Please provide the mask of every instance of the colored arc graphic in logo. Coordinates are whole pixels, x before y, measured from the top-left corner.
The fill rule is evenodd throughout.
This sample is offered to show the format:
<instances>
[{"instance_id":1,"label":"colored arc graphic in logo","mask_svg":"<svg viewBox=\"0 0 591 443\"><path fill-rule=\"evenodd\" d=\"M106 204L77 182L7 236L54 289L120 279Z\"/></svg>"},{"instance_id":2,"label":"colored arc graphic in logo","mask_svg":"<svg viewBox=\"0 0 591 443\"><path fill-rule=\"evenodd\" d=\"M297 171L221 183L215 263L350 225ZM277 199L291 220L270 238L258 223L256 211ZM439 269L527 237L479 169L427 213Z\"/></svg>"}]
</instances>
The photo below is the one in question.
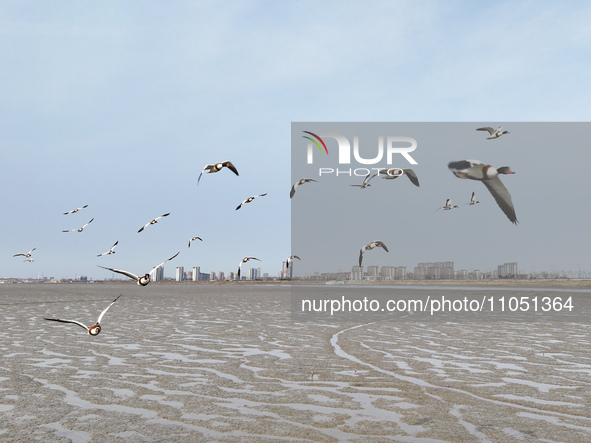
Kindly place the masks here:
<instances>
[{"instance_id":1,"label":"colored arc graphic in logo","mask_svg":"<svg viewBox=\"0 0 591 443\"><path fill-rule=\"evenodd\" d=\"M303 132L311 135L317 139L321 143L325 150L327 155L328 155L328 151L326 146L323 140L317 135L311 132L307 131L301 131ZM311 141L318 147L322 154L322 149L318 143L317 141L312 138L307 136L303 136L303 138L305 138Z\"/></svg>"}]
</instances>

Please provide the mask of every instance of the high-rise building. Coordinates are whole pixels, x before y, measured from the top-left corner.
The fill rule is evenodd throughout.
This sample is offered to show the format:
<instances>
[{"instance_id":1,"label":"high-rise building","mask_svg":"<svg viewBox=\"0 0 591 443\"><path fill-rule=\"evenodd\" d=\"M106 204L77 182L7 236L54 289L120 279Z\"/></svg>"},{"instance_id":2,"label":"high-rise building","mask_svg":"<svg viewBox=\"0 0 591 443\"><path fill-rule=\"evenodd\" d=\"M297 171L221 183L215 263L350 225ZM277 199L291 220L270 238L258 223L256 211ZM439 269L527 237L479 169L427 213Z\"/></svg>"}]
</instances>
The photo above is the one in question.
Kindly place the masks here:
<instances>
[{"instance_id":1,"label":"high-rise building","mask_svg":"<svg viewBox=\"0 0 591 443\"><path fill-rule=\"evenodd\" d=\"M498 268L498 276L501 277L515 276L518 274L517 263L515 262L511 262L509 263L504 263L503 265L499 265Z\"/></svg>"},{"instance_id":2,"label":"high-rise building","mask_svg":"<svg viewBox=\"0 0 591 443\"><path fill-rule=\"evenodd\" d=\"M156 281L160 281L164 280L164 266L160 266L154 273L154 278L151 280Z\"/></svg>"},{"instance_id":3,"label":"high-rise building","mask_svg":"<svg viewBox=\"0 0 591 443\"><path fill-rule=\"evenodd\" d=\"M374 265L369 265L367 268L366 279L369 280L377 280L378 274L378 266Z\"/></svg>"},{"instance_id":4,"label":"high-rise building","mask_svg":"<svg viewBox=\"0 0 591 443\"><path fill-rule=\"evenodd\" d=\"M183 281L184 277L184 267L180 266L178 267L176 267L176 273L175 277L176 281Z\"/></svg>"},{"instance_id":5,"label":"high-rise building","mask_svg":"<svg viewBox=\"0 0 591 443\"><path fill-rule=\"evenodd\" d=\"M420 280L452 279L454 278L454 262L447 262L425 263L418 263L414 270L414 278Z\"/></svg>"},{"instance_id":6,"label":"high-rise building","mask_svg":"<svg viewBox=\"0 0 591 443\"><path fill-rule=\"evenodd\" d=\"M364 280L363 279L363 266L357 266L357 265L352 267L351 275L350 279L354 281Z\"/></svg>"},{"instance_id":7,"label":"high-rise building","mask_svg":"<svg viewBox=\"0 0 591 443\"><path fill-rule=\"evenodd\" d=\"M197 267L193 267L192 274L192 281L199 281L200 268L198 265Z\"/></svg>"}]
</instances>

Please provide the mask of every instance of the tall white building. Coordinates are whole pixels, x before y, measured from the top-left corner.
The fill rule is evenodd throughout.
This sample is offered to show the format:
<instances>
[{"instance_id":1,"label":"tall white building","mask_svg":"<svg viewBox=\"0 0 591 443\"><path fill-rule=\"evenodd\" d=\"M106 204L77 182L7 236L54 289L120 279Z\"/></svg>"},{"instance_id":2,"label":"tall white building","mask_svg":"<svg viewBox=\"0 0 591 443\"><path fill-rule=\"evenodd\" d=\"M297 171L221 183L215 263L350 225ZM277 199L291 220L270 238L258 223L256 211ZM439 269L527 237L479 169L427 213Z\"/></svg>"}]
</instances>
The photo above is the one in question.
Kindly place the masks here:
<instances>
[{"instance_id":1,"label":"tall white building","mask_svg":"<svg viewBox=\"0 0 591 443\"><path fill-rule=\"evenodd\" d=\"M199 280L200 268L200 267L196 266L198 267L193 267L192 274L192 281L197 281Z\"/></svg>"},{"instance_id":2,"label":"tall white building","mask_svg":"<svg viewBox=\"0 0 591 443\"><path fill-rule=\"evenodd\" d=\"M183 281L184 279L184 267L180 266L178 267L176 267L176 272L175 277L176 281Z\"/></svg>"},{"instance_id":3,"label":"tall white building","mask_svg":"<svg viewBox=\"0 0 591 443\"><path fill-rule=\"evenodd\" d=\"M378 266L374 265L369 265L367 268L366 279L369 280L377 280L378 274Z\"/></svg>"},{"instance_id":4,"label":"tall white building","mask_svg":"<svg viewBox=\"0 0 591 443\"><path fill-rule=\"evenodd\" d=\"M350 279L354 281L364 280L363 279L363 266L353 266L352 268L351 275Z\"/></svg>"},{"instance_id":5,"label":"tall white building","mask_svg":"<svg viewBox=\"0 0 591 443\"><path fill-rule=\"evenodd\" d=\"M503 265L499 265L498 268L498 276L500 277L515 276L518 274L517 263L515 262L511 262L509 263L504 263Z\"/></svg>"},{"instance_id":6,"label":"tall white building","mask_svg":"<svg viewBox=\"0 0 591 443\"><path fill-rule=\"evenodd\" d=\"M154 281L163 281L164 277L164 267L162 266L157 269L156 270L154 274Z\"/></svg>"}]
</instances>

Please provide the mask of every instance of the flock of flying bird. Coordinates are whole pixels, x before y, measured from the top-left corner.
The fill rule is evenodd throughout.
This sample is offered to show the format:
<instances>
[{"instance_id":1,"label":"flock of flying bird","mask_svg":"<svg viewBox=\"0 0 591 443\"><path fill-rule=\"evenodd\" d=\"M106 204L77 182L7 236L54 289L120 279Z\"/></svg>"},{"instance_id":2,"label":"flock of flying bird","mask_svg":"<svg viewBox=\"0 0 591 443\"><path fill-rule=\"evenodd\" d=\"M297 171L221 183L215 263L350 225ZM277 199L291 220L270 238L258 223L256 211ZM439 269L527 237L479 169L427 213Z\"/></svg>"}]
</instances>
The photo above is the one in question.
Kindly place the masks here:
<instances>
[{"instance_id":1,"label":"flock of flying bird","mask_svg":"<svg viewBox=\"0 0 591 443\"><path fill-rule=\"evenodd\" d=\"M177 257L180 253L180 251L171 257L158 265L153 267L151 271L143 275L139 276L129 271L113 268L98 266L109 271L121 274L131 279L135 280L138 285L143 286L147 286L153 278L155 272L166 263ZM76 320L56 318L54 317L44 317L45 320L78 325L83 328L92 336L98 335L101 331L101 327L100 322L110 307L120 298L122 293L101 312L95 324L88 326L81 322ZM224 168L231 170L235 175L239 175L238 171L234 165L229 161L204 166L198 179L198 184L201 179L202 174L206 171L209 173L215 173L220 171ZM150 226L158 223L159 220L170 215L170 212L159 216L153 219L141 227L137 232L140 233ZM242 265L251 260L262 261L255 257L247 256L242 259L238 266L237 278L240 279ZM266 193L246 198L236 209L237 211L245 204L252 202L255 198L267 195ZM33 248L29 252L16 254L14 256L23 256L29 261L33 261L32 254L37 248ZM94 218L81 227L62 231L63 232L82 232L94 219ZM114 250L120 241L116 241L107 252L96 255L99 257L116 253ZM301 259L296 255L290 255L285 262L288 269L294 259ZM85 205L64 213L64 215L74 214L89 206ZM199 236L193 236L188 243L189 249L193 241L197 240L203 241Z\"/></svg>"},{"instance_id":2,"label":"flock of flying bird","mask_svg":"<svg viewBox=\"0 0 591 443\"><path fill-rule=\"evenodd\" d=\"M509 192L499 178L500 174L515 174L507 166L495 168L477 160L462 160L448 163L448 167L456 177L463 179L477 180L482 182L493 196L498 205L512 223L516 224L517 220ZM393 180L403 175L407 176L413 185L420 186L416 173L411 169L391 168L393 169L381 169L376 173L367 175L361 184L349 185L363 189L371 186L370 181L378 175L387 180ZM149 284L156 270L179 255L180 251L173 256L156 266L149 272L140 276L124 270L99 266L104 269L124 275L136 281L138 285L145 286ZM95 324L90 327L76 320L71 320L45 317L45 320L75 324L87 330L90 335L95 336L99 334L101 330L100 322L107 311L123 294L119 294L100 314ZM230 161L205 165L198 178L198 184L204 172L211 173L216 173L226 168L238 176L238 170ZM360 250L359 257L359 266L362 266L365 252L379 247L389 252L387 247L380 239L364 245ZM509 132L500 128L485 127L476 129L480 131L487 131L491 135L486 139L496 139ZM318 181L308 178L303 178L293 183L289 198L293 198L299 186ZM148 227L157 223L161 219L171 214L167 213L153 219L136 231L140 233ZM242 265L252 260L262 261L256 257L248 256L242 259L238 266L237 276L240 280ZM237 211L244 205L251 202L256 198L266 196L266 193L249 197L236 207ZM451 204L451 199L447 199L445 205L437 209L450 210L459 206ZM34 261L32 257L33 248L29 252L16 254L14 256L23 256L30 262ZM93 218L81 227L62 232L81 232L95 219ZM115 253L114 249L118 244L117 240L109 250L98 255L98 257ZM89 205L85 205L64 213L64 215L75 214ZM296 255L290 255L286 261L287 269L294 259L301 259ZM470 201L466 204L472 206L479 203L475 198L473 191ZM188 248L194 240L203 240L199 237L195 236L188 241Z\"/></svg>"},{"instance_id":3,"label":"flock of flying bird","mask_svg":"<svg viewBox=\"0 0 591 443\"><path fill-rule=\"evenodd\" d=\"M462 160L448 163L448 167L457 178L481 181L486 186L500 208L512 223L517 224L517 219L510 194L499 178L500 174L515 174L508 166L497 168L477 160ZM371 186L370 181L377 176L387 180L393 180L403 175L407 176L414 186L420 186L416 173L411 169L391 168L393 169L380 169L375 174L368 173L361 184L349 185L363 189ZM495 129L491 127L482 127L475 130L480 131L485 131L489 133L487 140L493 140L510 133L501 127ZM389 252L387 246L381 241L377 240L369 243L361 248L359 255L359 265L361 267L365 251L380 247ZM290 197L294 196L298 186L317 181L312 179L300 179L292 186ZM447 198L444 206L437 209L449 210L460 207L457 205L453 205L451 199ZM475 192L472 192L470 200L466 205L473 206L481 202L475 199Z\"/></svg>"}]
</instances>

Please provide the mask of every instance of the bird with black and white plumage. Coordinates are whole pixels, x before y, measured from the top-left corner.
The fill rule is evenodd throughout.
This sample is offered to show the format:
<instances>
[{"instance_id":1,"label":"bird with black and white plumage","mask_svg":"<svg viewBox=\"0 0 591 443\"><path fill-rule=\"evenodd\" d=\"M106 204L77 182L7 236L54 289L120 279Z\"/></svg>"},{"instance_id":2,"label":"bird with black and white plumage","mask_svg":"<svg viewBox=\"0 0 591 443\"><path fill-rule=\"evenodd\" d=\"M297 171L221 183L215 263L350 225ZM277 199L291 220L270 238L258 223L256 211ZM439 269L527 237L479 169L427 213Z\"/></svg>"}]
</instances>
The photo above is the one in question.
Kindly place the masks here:
<instances>
[{"instance_id":1,"label":"bird with black and white plumage","mask_svg":"<svg viewBox=\"0 0 591 443\"><path fill-rule=\"evenodd\" d=\"M190 248L192 242L196 240L198 240L202 241L201 237L195 236L193 237L189 240L188 247Z\"/></svg>"},{"instance_id":2,"label":"bird with black and white plumage","mask_svg":"<svg viewBox=\"0 0 591 443\"><path fill-rule=\"evenodd\" d=\"M53 318L44 317L45 320L60 322L65 323L69 323L77 325L85 329L90 334L88 335L94 336L98 335L101 331L101 327L100 323L105 314L112 305L120 298L122 294L121 294L102 311L94 325L89 327L82 323L76 320L69 320L65 319Z\"/></svg>"},{"instance_id":3,"label":"bird with black and white plumage","mask_svg":"<svg viewBox=\"0 0 591 443\"><path fill-rule=\"evenodd\" d=\"M448 167L456 177L463 179L477 180L482 182L487 188L497 203L500 208L512 223L517 224L518 222L510 193L500 179L498 175L505 174L515 174L510 167L506 166L495 168L478 160L462 160L448 163Z\"/></svg>"},{"instance_id":4,"label":"bird with black and white plumage","mask_svg":"<svg viewBox=\"0 0 591 443\"><path fill-rule=\"evenodd\" d=\"M378 171L378 175L384 179L391 180L398 178L402 175L406 175L414 186L420 187L419 181L417 176L413 169L407 168L402 169L400 168L391 168L389 169L385 168Z\"/></svg>"},{"instance_id":5,"label":"bird with black and white plumage","mask_svg":"<svg viewBox=\"0 0 591 443\"><path fill-rule=\"evenodd\" d=\"M28 258L32 256L32 252L37 249L36 248L32 248L29 252L25 253L22 253L14 254L13 257L22 256Z\"/></svg>"},{"instance_id":6,"label":"bird with black and white plumage","mask_svg":"<svg viewBox=\"0 0 591 443\"><path fill-rule=\"evenodd\" d=\"M296 189L300 186L306 183L317 182L316 180L307 178L305 178L297 181L293 184L290 193L290 199L291 197L292 199L296 192Z\"/></svg>"},{"instance_id":7,"label":"bird with black and white plumage","mask_svg":"<svg viewBox=\"0 0 591 443\"><path fill-rule=\"evenodd\" d=\"M97 255L98 257L106 255L114 254L115 253L114 248L118 245L118 241L116 241L109 250L103 253Z\"/></svg>"},{"instance_id":8,"label":"bird with black and white plumage","mask_svg":"<svg viewBox=\"0 0 591 443\"><path fill-rule=\"evenodd\" d=\"M266 193L263 194L249 197L242 202L236 208L236 210L238 210L245 204L252 202L255 198L260 197L266 196L268 194Z\"/></svg>"},{"instance_id":9,"label":"bird with black and white plumage","mask_svg":"<svg viewBox=\"0 0 591 443\"><path fill-rule=\"evenodd\" d=\"M82 227L68 230L64 230L61 232L82 232L94 219L93 217L89 222L82 226Z\"/></svg>"},{"instance_id":10,"label":"bird with black and white plumage","mask_svg":"<svg viewBox=\"0 0 591 443\"><path fill-rule=\"evenodd\" d=\"M238 279L240 279L241 271L241 265L251 260L256 260L261 261L261 260L255 257L250 257L246 256L248 257L244 257L239 264L239 266L237 274Z\"/></svg>"},{"instance_id":11,"label":"bird with black and white plumage","mask_svg":"<svg viewBox=\"0 0 591 443\"><path fill-rule=\"evenodd\" d=\"M136 281L138 285L142 286L146 286L150 283L152 276L156 271L156 270L162 266L166 263L172 260L180 254L180 250L179 252L167 260L156 266L148 273L142 276L138 276L130 272L122 270L100 266L101 268L109 270L113 272L122 274Z\"/></svg>"},{"instance_id":12,"label":"bird with black and white plumage","mask_svg":"<svg viewBox=\"0 0 591 443\"><path fill-rule=\"evenodd\" d=\"M484 127L476 129L478 131L485 131L489 132L490 136L486 138L489 139L496 139L500 137L505 134L509 134L509 131L502 131L502 126L500 126L496 129L495 129L491 127Z\"/></svg>"},{"instance_id":13,"label":"bird with black and white plumage","mask_svg":"<svg viewBox=\"0 0 591 443\"><path fill-rule=\"evenodd\" d=\"M237 176L239 176L238 170L236 168L230 161L219 162L221 163L210 164L206 165L201 172L198 179L198 184L200 180L203 173L203 172L208 171L207 173L216 173L220 171L225 167L232 171Z\"/></svg>"},{"instance_id":14,"label":"bird with black and white plumage","mask_svg":"<svg viewBox=\"0 0 591 443\"><path fill-rule=\"evenodd\" d=\"M450 210L455 208L459 208L459 206L457 205L452 205L452 200L448 198L446 201L444 206L437 208L437 210L443 209L444 210Z\"/></svg>"},{"instance_id":15,"label":"bird with black and white plumage","mask_svg":"<svg viewBox=\"0 0 591 443\"><path fill-rule=\"evenodd\" d=\"M71 214L76 213L81 210L87 207L88 207L88 205L84 205L84 206L71 210L67 212L63 213L63 215L67 215Z\"/></svg>"},{"instance_id":16,"label":"bird with black and white plumage","mask_svg":"<svg viewBox=\"0 0 591 443\"><path fill-rule=\"evenodd\" d=\"M366 245L361 248L359 256L359 266L363 265L362 264L363 259L365 251L371 250L377 247L383 248L386 252L390 252L389 251L385 244L381 241L372 241Z\"/></svg>"},{"instance_id":17,"label":"bird with black and white plumage","mask_svg":"<svg viewBox=\"0 0 591 443\"><path fill-rule=\"evenodd\" d=\"M473 206L473 205L481 203L475 199L475 193L473 190L470 201L467 203L465 204L468 205Z\"/></svg>"},{"instance_id":18,"label":"bird with black and white plumage","mask_svg":"<svg viewBox=\"0 0 591 443\"><path fill-rule=\"evenodd\" d=\"M367 175L362 183L363 184L357 184L351 185L349 186L359 187L360 189L364 189L367 187L371 186L369 182L370 182L371 178L372 180L376 175L377 177L378 173L371 175L371 172L367 174Z\"/></svg>"},{"instance_id":19,"label":"bird with black and white plumage","mask_svg":"<svg viewBox=\"0 0 591 443\"><path fill-rule=\"evenodd\" d=\"M137 231L138 233L142 232L145 228L151 225L158 223L158 220L168 216L170 215L170 213L166 213L154 219L147 223Z\"/></svg>"}]
</instances>

